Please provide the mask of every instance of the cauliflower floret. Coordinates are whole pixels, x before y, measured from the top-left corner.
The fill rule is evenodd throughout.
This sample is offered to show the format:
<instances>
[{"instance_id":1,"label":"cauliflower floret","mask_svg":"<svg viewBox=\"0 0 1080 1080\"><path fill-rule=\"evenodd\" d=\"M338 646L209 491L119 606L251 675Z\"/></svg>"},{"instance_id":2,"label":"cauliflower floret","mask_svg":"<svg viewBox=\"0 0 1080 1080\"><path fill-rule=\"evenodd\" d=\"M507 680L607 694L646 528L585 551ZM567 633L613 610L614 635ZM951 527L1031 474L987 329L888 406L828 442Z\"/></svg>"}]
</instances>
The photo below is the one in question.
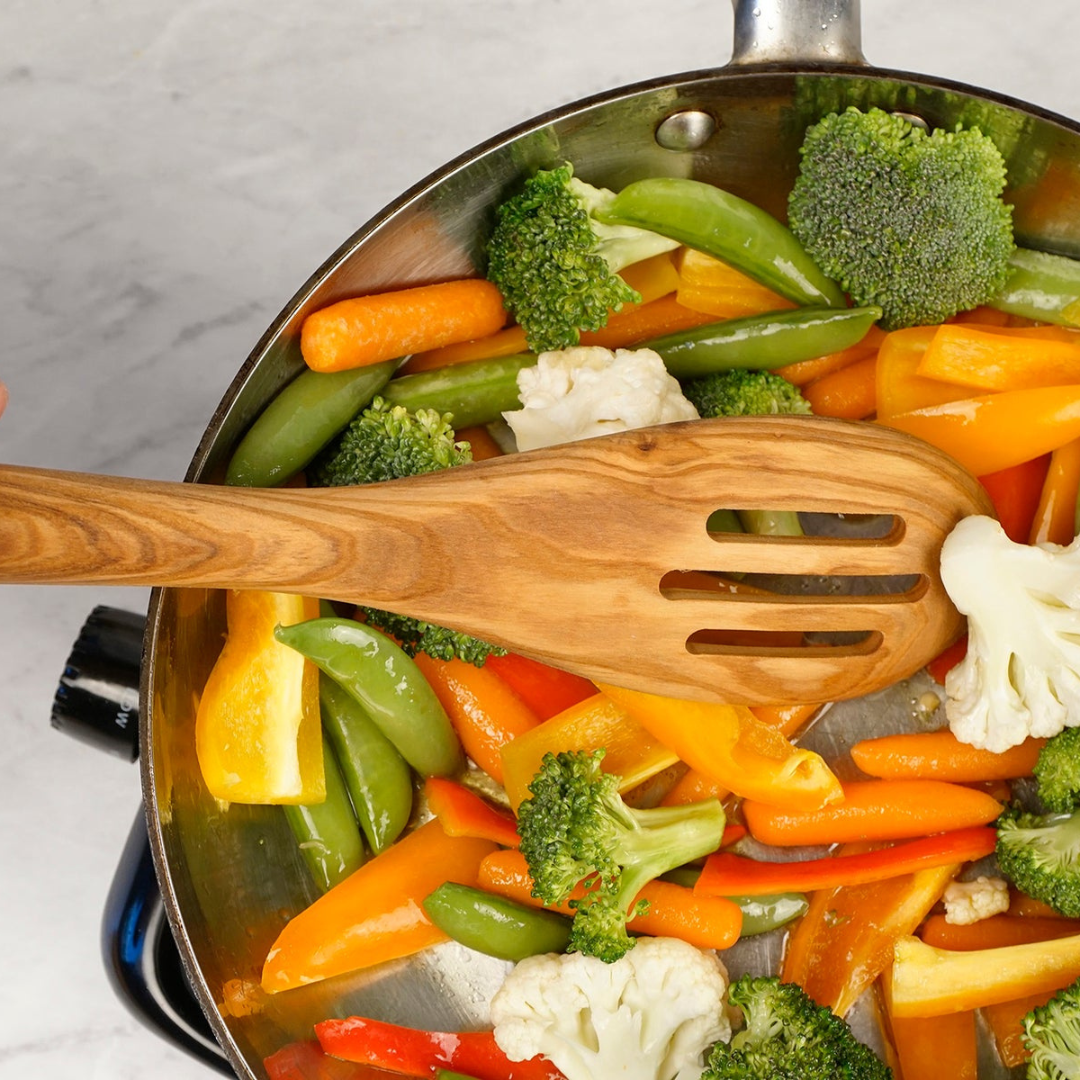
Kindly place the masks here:
<instances>
[{"instance_id":1,"label":"cauliflower floret","mask_svg":"<svg viewBox=\"0 0 1080 1080\"><path fill-rule=\"evenodd\" d=\"M961 520L944 542L941 557L941 577L956 608L968 618L968 655L946 675L946 714L952 732L963 742L999 753L1031 736L1052 737L1065 727L1080 724L1080 538L1067 547L1050 544L1031 546L1012 542L993 518L974 516Z\"/></svg>"},{"instance_id":2,"label":"cauliflower floret","mask_svg":"<svg viewBox=\"0 0 1080 1080\"><path fill-rule=\"evenodd\" d=\"M947 886L943 896L945 907L945 922L956 925L968 925L1007 911L1010 903L1008 884L1004 879L982 875L975 879L964 882L954 881Z\"/></svg>"},{"instance_id":3,"label":"cauliflower floret","mask_svg":"<svg viewBox=\"0 0 1080 1080\"><path fill-rule=\"evenodd\" d=\"M661 356L649 349L611 351L600 347L579 347L541 353L535 366L522 369L517 378L522 409L502 414L514 433L518 450L529 450L621 431L681 420L698 419L698 411L683 394L677 380L667 372Z\"/></svg>"},{"instance_id":4,"label":"cauliflower floret","mask_svg":"<svg viewBox=\"0 0 1080 1080\"><path fill-rule=\"evenodd\" d=\"M518 963L494 997L490 1007L496 1043L513 1062L541 1055L558 1067L569 1080L671 1080L686 1068L687 1075L700 1076L704 1052L717 1040L730 1038L731 1027L724 1003L728 973L718 958L678 939L642 937L634 949L613 964L577 953L537 955Z\"/></svg>"}]
</instances>

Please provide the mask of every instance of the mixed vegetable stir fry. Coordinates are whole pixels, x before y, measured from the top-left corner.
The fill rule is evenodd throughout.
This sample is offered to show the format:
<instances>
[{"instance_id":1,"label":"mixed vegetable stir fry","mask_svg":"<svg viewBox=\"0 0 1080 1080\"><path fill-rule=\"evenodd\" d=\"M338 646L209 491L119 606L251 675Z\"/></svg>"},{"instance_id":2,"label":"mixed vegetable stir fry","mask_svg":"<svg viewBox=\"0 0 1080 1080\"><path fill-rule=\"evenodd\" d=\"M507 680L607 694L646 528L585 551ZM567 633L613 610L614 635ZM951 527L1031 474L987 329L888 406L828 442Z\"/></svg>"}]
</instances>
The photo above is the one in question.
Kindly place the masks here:
<instances>
[{"instance_id":1,"label":"mixed vegetable stir fry","mask_svg":"<svg viewBox=\"0 0 1080 1080\"><path fill-rule=\"evenodd\" d=\"M991 1031L1000 1061L1037 1077L1080 1077L1080 552L1075 542L1080 471L1080 263L1015 246L1002 155L978 129L928 132L899 116L849 109L808 129L786 225L745 200L695 179L644 178L615 193L588 185L567 162L531 176L497 211L483 276L342 301L307 317L300 341L307 368L271 402L234 452L228 483L350 485L391 480L611 431L701 417L808 413L892 425L945 449L984 481L998 518L967 520L947 541L942 573L970 633L928 667L946 699L932 729L865 739L850 747L844 771L794 742L826 706L745 707L678 700L591 682L452 630L373 609L346 610L332 599L230 593L226 643L199 705L196 742L208 790L221 801L281 804L322 897L290 917L264 961L260 994L273 995L452 941L510 964L485 1031L448 1033L402 1028L377 1017L329 1018L265 1062L271 1077L292 1077L329 1060L359 1078L371 1067L406 1075L724 1080L976 1076L976 1018ZM781 966L729 981L723 953L743 937L785 932ZM708 528L798 536L799 514L717 510ZM867 1046L844 1019L865 994L880 1003L881 1045ZM718 576L709 586L734 592L762 585Z\"/></svg>"}]
</instances>

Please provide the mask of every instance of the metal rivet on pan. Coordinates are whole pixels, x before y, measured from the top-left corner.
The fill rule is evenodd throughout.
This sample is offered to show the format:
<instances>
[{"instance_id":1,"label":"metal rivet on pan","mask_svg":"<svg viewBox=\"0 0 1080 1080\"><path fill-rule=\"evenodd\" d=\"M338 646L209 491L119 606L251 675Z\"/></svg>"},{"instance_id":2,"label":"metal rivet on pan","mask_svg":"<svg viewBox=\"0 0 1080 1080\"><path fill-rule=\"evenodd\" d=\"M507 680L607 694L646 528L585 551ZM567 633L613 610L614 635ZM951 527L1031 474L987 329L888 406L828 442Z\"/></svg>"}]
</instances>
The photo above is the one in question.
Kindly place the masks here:
<instances>
[{"instance_id":1,"label":"metal rivet on pan","mask_svg":"<svg viewBox=\"0 0 1080 1080\"><path fill-rule=\"evenodd\" d=\"M717 128L716 120L706 111L689 109L673 113L664 119L657 127L655 137L658 144L665 149L676 151L689 151L699 149L711 136Z\"/></svg>"},{"instance_id":2,"label":"metal rivet on pan","mask_svg":"<svg viewBox=\"0 0 1080 1080\"><path fill-rule=\"evenodd\" d=\"M901 111L894 111L890 114L906 121L913 126L922 129L925 133L930 133L930 126L924 119L914 114Z\"/></svg>"}]
</instances>

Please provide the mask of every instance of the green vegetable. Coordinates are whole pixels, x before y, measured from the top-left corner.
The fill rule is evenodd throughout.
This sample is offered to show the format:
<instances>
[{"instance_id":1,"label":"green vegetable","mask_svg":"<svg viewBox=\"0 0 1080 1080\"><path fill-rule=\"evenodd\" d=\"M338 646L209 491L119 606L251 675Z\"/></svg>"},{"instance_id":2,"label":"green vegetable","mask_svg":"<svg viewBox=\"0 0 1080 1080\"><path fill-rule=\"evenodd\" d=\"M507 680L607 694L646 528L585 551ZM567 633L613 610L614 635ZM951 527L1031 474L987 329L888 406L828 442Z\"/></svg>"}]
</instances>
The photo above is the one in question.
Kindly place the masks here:
<instances>
[{"instance_id":1,"label":"green vegetable","mask_svg":"<svg viewBox=\"0 0 1080 1080\"><path fill-rule=\"evenodd\" d=\"M956 313L990 301L1006 282L1013 245L1011 210L1001 199L1006 177L1004 161L993 141L976 129L926 132L902 117L874 108L864 112L853 107L829 115L808 129L802 148L800 169L789 199L789 226L818 265L847 291L855 304L881 306L883 328L890 330L908 326L939 323Z\"/></svg>"},{"instance_id":2,"label":"green vegetable","mask_svg":"<svg viewBox=\"0 0 1080 1080\"><path fill-rule=\"evenodd\" d=\"M520 408L516 374L523 368L535 365L538 358L530 353L510 357L480 360L400 377L391 381L384 389L383 398L395 405L401 405L412 412L427 408L451 414L458 429L489 423L500 419L503 412Z\"/></svg>"},{"instance_id":3,"label":"green vegetable","mask_svg":"<svg viewBox=\"0 0 1080 1080\"><path fill-rule=\"evenodd\" d=\"M471 452L468 443L456 441L450 415L424 408L412 412L402 405L393 405L381 396L357 417L324 453L312 471L311 480L314 486L359 485L414 476L471 462ZM505 651L466 634L423 621L371 608L361 608L367 621L397 638L409 656L421 651L441 659L460 658L480 666L492 652L502 655Z\"/></svg>"},{"instance_id":4,"label":"green vegetable","mask_svg":"<svg viewBox=\"0 0 1080 1080\"><path fill-rule=\"evenodd\" d=\"M1058 992L1045 1004L1034 1008L1024 1019L1024 1045L1031 1055L1026 1072L1027 1080L1076 1080L1080 1075L1080 979Z\"/></svg>"},{"instance_id":5,"label":"green vegetable","mask_svg":"<svg viewBox=\"0 0 1080 1080\"><path fill-rule=\"evenodd\" d=\"M276 639L302 653L357 700L403 757L421 776L452 775L464 766L463 753L456 734L436 695L413 661L394 642L370 626L349 619L325 617L276 628Z\"/></svg>"},{"instance_id":6,"label":"green vegetable","mask_svg":"<svg viewBox=\"0 0 1080 1080\"><path fill-rule=\"evenodd\" d=\"M389 362L331 374L305 370L281 390L257 418L236 449L227 468L226 483L234 486L269 487L285 481L309 464L316 456L383 387L394 371L398 361Z\"/></svg>"},{"instance_id":7,"label":"green vegetable","mask_svg":"<svg viewBox=\"0 0 1080 1080\"><path fill-rule=\"evenodd\" d=\"M728 1000L742 1011L746 1025L726 1043L722 1041L714 1045L701 1080L888 1080L893 1074L871 1049L856 1038L846 1021L824 1006L819 1006L795 983L782 983L777 977L745 975L731 985Z\"/></svg>"},{"instance_id":8,"label":"green vegetable","mask_svg":"<svg viewBox=\"0 0 1080 1080\"><path fill-rule=\"evenodd\" d=\"M709 375L687 380L682 383L683 393L695 406L702 417L737 416L744 415L809 414L813 411L798 387L773 372L765 370L735 369L715 372Z\"/></svg>"},{"instance_id":9,"label":"green vegetable","mask_svg":"<svg viewBox=\"0 0 1080 1080\"><path fill-rule=\"evenodd\" d=\"M1002 311L1039 321L1072 327L1080 326L1080 261L1063 256L1017 247L1010 257L1008 275L1002 288L987 304Z\"/></svg>"},{"instance_id":10,"label":"green vegetable","mask_svg":"<svg viewBox=\"0 0 1080 1080\"><path fill-rule=\"evenodd\" d=\"M323 749L326 796L323 802L310 805L284 805L283 810L313 879L322 893L327 891L362 865L365 860L364 845L350 799L333 753L328 743L324 740Z\"/></svg>"},{"instance_id":11,"label":"green vegetable","mask_svg":"<svg viewBox=\"0 0 1080 1080\"><path fill-rule=\"evenodd\" d=\"M1034 769L1039 797L1049 810L1059 813L1067 813L1080 808L1080 728L1068 727L1048 740L1040 752Z\"/></svg>"},{"instance_id":12,"label":"green vegetable","mask_svg":"<svg viewBox=\"0 0 1080 1080\"><path fill-rule=\"evenodd\" d=\"M577 344L580 330L596 330L606 325L609 309L619 310L623 303L640 301L640 296L617 275L627 265L676 247L678 243L639 228L612 227L598 222L596 214L614 200L614 193L588 185L574 177L571 164L551 170L541 170L525 182L523 191L502 203L496 210L496 223L488 245L488 279L498 287L506 305L523 329L530 349L540 352Z\"/></svg>"},{"instance_id":13,"label":"green vegetable","mask_svg":"<svg viewBox=\"0 0 1080 1080\"><path fill-rule=\"evenodd\" d=\"M785 414L790 415L809 414L812 408L796 386L777 374L767 370L731 369L684 381L682 385L683 393L695 406L702 417ZM801 536L803 531L797 512L743 509L736 512L741 527L747 532L765 535ZM712 531L732 531L723 527L724 521L711 514L708 527Z\"/></svg>"},{"instance_id":14,"label":"green vegetable","mask_svg":"<svg viewBox=\"0 0 1080 1080\"><path fill-rule=\"evenodd\" d=\"M529 788L531 797L522 802L517 813L521 848L534 882L534 895L550 906L565 902L579 882L586 880L586 896L570 903L575 906L570 949L613 963L633 947L626 921L647 909L647 902L633 900L647 882L676 867L717 849L725 823L724 809L716 798L677 807L638 810L627 806L618 793L618 777L602 772L600 765L606 751L547 753Z\"/></svg>"},{"instance_id":15,"label":"green vegetable","mask_svg":"<svg viewBox=\"0 0 1080 1080\"><path fill-rule=\"evenodd\" d=\"M343 780L363 832L372 851L377 854L389 847L405 828L411 815L413 800L412 774L406 761L353 695L328 676L322 675L320 679L320 705L325 739L333 748L341 769Z\"/></svg>"},{"instance_id":16,"label":"green vegetable","mask_svg":"<svg viewBox=\"0 0 1080 1080\"><path fill-rule=\"evenodd\" d=\"M845 298L835 282L821 271L789 229L762 209L710 184L683 178L656 178L638 181L621 190L611 203L596 213L601 221L651 230L724 261L783 296L802 305L845 307Z\"/></svg>"},{"instance_id":17,"label":"green vegetable","mask_svg":"<svg viewBox=\"0 0 1080 1080\"><path fill-rule=\"evenodd\" d=\"M1037 814L1024 811L1014 806L1006 810L996 823L997 833L996 853L999 869L1020 891L1051 906L1056 912L1069 917L1080 917L1080 811L1069 814Z\"/></svg>"},{"instance_id":18,"label":"green vegetable","mask_svg":"<svg viewBox=\"0 0 1080 1080\"><path fill-rule=\"evenodd\" d=\"M565 952L569 944L571 920L559 913L531 908L466 885L449 882L439 887L423 901L423 908L433 924L454 940L476 951L502 959L516 962L533 955Z\"/></svg>"},{"instance_id":19,"label":"green vegetable","mask_svg":"<svg viewBox=\"0 0 1080 1080\"><path fill-rule=\"evenodd\" d=\"M736 368L770 369L840 351L859 342L881 315L880 307L841 309L809 307L721 321L644 342L640 347L653 349L663 358L670 373L680 380L703 376L717 371Z\"/></svg>"}]
</instances>

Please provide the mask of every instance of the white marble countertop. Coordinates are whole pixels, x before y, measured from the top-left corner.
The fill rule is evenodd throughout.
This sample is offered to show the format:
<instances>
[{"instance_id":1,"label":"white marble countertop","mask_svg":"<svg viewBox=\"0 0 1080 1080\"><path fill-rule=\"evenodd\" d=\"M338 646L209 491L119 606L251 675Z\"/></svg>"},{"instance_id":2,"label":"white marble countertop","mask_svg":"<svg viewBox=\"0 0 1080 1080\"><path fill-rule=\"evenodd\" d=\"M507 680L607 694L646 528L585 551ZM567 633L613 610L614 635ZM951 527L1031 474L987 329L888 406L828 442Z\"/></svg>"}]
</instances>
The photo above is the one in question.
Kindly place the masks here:
<instances>
[{"instance_id":1,"label":"white marble countertop","mask_svg":"<svg viewBox=\"0 0 1080 1080\"><path fill-rule=\"evenodd\" d=\"M347 235L398 193L471 145L536 113L611 86L725 63L731 52L731 14L725 3L673 0L661 5L625 0L365 0L293 4L270 0L117 0L86 4L9 1L0 7L0 372L12 399L0 425L0 461L164 478L181 478L208 418L239 364L295 289ZM145 611L143 591L0 588L3 749L0 753L0 1077L197 1078L205 1068L158 1039L129 1015L110 989L98 951L102 904L140 799L137 770L52 732L48 717L57 676L84 616L101 601ZM1080 117L1080 91L1073 46L1080 37L1080 6L1069 0L1023 5L1007 0L864 0L862 16L865 54L876 65L933 74L992 88L1069 116Z\"/></svg>"}]
</instances>

